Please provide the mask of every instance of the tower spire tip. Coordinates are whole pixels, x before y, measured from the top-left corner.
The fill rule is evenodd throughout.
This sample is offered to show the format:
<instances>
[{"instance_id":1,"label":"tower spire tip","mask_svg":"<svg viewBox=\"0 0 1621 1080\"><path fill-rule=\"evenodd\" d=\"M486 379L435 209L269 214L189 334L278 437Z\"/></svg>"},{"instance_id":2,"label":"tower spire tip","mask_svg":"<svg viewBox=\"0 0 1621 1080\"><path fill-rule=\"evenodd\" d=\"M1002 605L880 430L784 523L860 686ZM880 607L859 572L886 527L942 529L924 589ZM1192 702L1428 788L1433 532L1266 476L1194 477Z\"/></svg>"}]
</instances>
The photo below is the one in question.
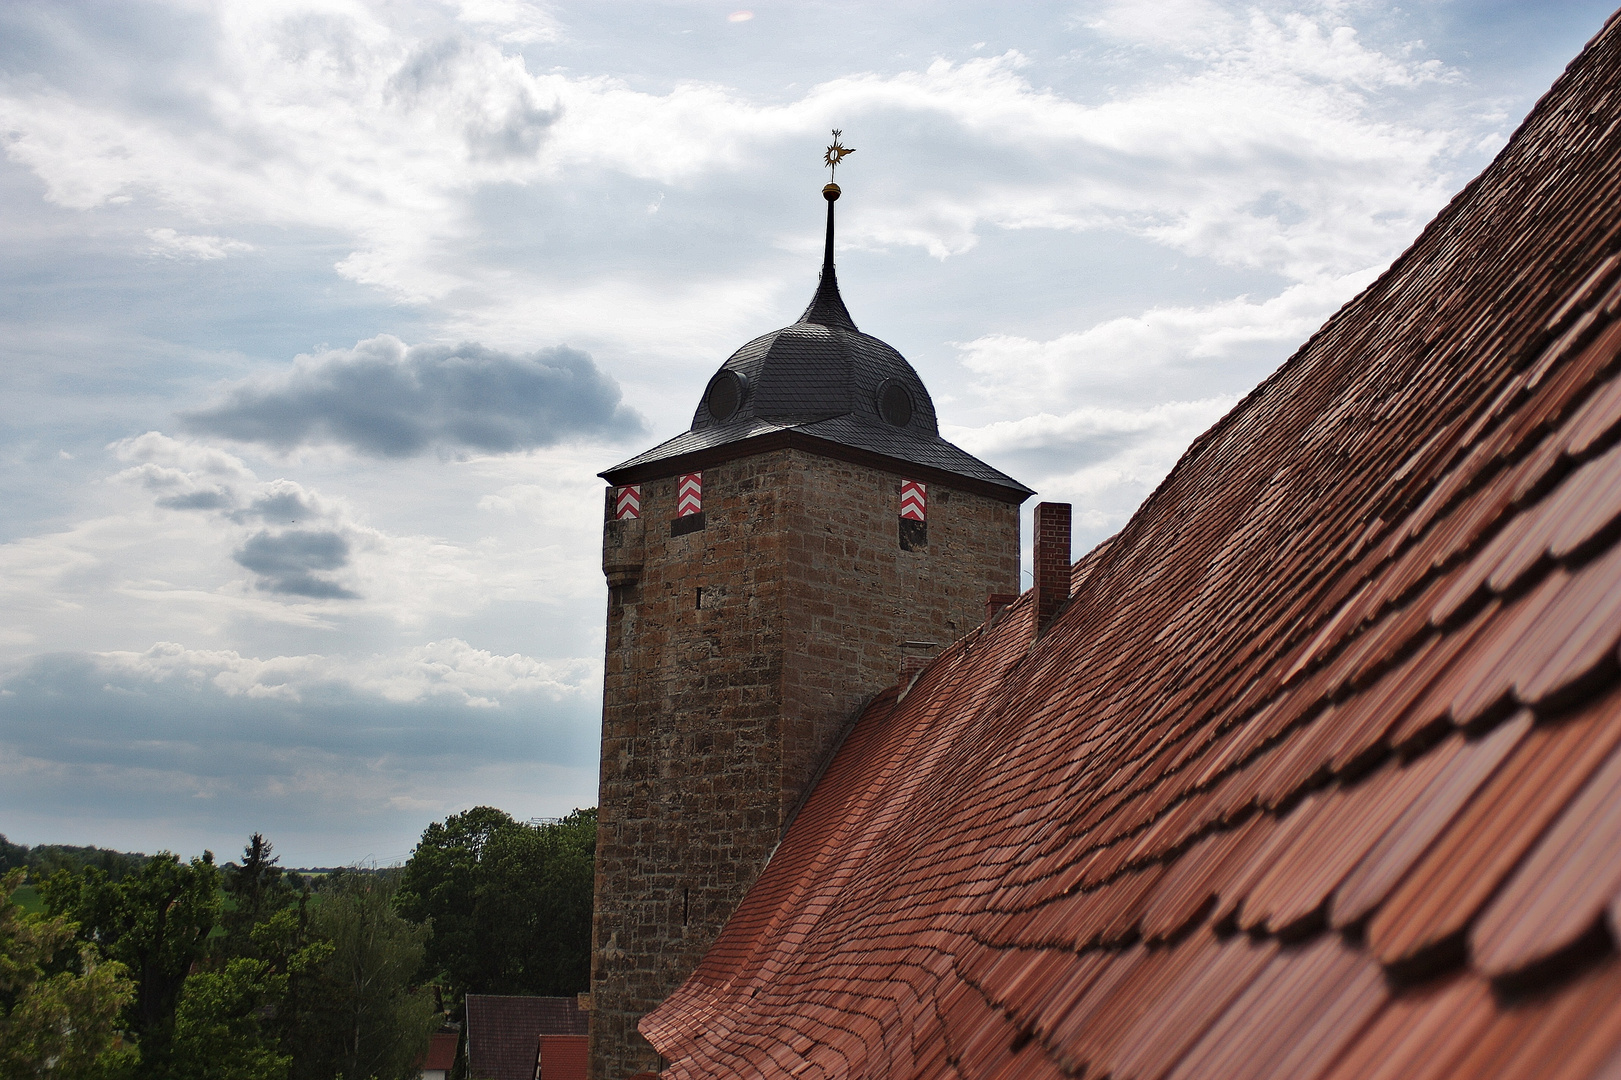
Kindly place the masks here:
<instances>
[{"instance_id":1,"label":"tower spire tip","mask_svg":"<svg viewBox=\"0 0 1621 1080\"><path fill-rule=\"evenodd\" d=\"M845 328L852 330L856 329L839 294L834 266L834 202L840 197L841 189L831 180L821 191L827 203L827 218L823 266L816 294L800 321ZM855 150L841 145L842 130L832 129L833 141L824 154L824 163L830 170L835 170L840 161Z\"/></svg>"},{"instance_id":2,"label":"tower spire tip","mask_svg":"<svg viewBox=\"0 0 1621 1080\"><path fill-rule=\"evenodd\" d=\"M842 145L842 129L832 129L833 140L824 153L824 163L830 170L830 181L836 180L836 168L843 158L855 152L855 148L850 148ZM836 183L830 183L824 190L824 194L830 201L837 198L839 190ZM827 194L831 190L832 194Z\"/></svg>"}]
</instances>

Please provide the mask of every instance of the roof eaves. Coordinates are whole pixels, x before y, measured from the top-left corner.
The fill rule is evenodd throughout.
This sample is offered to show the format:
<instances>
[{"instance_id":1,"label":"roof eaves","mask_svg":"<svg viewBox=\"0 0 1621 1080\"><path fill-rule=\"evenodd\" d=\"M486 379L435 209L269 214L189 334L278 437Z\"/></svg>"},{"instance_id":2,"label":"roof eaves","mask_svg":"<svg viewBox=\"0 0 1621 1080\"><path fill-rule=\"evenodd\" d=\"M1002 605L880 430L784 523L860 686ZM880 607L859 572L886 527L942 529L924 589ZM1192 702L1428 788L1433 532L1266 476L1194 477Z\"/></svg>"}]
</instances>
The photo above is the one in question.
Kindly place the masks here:
<instances>
[{"instance_id":1,"label":"roof eaves","mask_svg":"<svg viewBox=\"0 0 1621 1080\"><path fill-rule=\"evenodd\" d=\"M641 456L597 474L613 485L630 484L710 467L736 458L785 449L797 449L827 457L899 472L924 482L936 482L961 490L1012 503L1022 503L1034 490L985 465L986 473L1000 477L1001 481L971 476L815 436L797 428L784 428L667 457ZM975 459L963 452L963 456L982 465Z\"/></svg>"}]
</instances>

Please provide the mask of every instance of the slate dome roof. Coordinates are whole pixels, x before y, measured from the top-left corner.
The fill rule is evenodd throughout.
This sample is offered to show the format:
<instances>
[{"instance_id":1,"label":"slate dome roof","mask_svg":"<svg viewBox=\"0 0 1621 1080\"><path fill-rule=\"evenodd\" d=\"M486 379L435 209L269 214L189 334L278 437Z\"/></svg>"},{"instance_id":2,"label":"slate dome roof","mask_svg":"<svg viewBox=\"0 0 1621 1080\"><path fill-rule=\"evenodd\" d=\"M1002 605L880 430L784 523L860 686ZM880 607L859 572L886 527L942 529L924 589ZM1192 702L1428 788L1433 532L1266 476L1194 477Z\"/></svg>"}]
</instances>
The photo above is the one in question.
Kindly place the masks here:
<instances>
[{"instance_id":1,"label":"slate dome roof","mask_svg":"<svg viewBox=\"0 0 1621 1080\"><path fill-rule=\"evenodd\" d=\"M600 474L613 483L635 482L770 448L760 440L775 435L818 453L885 457L928 480L928 473L944 473L968 482L967 486L1009 501L1022 501L1032 490L941 438L932 399L917 373L895 348L857 328L839 293L833 261L833 202L837 190L828 201L827 241L822 272L815 295L798 322L751 340L730 356L706 385L688 431Z\"/></svg>"}]
</instances>

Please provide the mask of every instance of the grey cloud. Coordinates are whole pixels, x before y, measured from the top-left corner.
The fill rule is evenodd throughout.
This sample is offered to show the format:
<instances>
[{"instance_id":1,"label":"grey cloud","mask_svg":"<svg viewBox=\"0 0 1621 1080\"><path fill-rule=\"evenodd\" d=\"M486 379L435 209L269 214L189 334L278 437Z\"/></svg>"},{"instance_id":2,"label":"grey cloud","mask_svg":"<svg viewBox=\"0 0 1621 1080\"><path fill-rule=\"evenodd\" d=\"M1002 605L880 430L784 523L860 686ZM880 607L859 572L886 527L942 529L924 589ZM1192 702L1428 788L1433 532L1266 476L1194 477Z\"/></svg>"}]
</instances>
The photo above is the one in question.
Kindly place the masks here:
<instances>
[{"instance_id":1,"label":"grey cloud","mask_svg":"<svg viewBox=\"0 0 1621 1080\"><path fill-rule=\"evenodd\" d=\"M442 38L417 50L392 77L388 86L397 104L404 109L443 108L447 102L454 101L470 82L484 91L481 101L461 103L463 135L472 158L497 161L533 156L562 112L560 104L545 105L537 101L531 88L490 77L487 53L482 57L462 37Z\"/></svg>"},{"instance_id":2,"label":"grey cloud","mask_svg":"<svg viewBox=\"0 0 1621 1080\"><path fill-rule=\"evenodd\" d=\"M190 492L185 494L156 499L156 505L169 509L184 510L210 510L225 509L234 505L234 499L229 492L221 489L210 489Z\"/></svg>"},{"instance_id":3,"label":"grey cloud","mask_svg":"<svg viewBox=\"0 0 1621 1080\"><path fill-rule=\"evenodd\" d=\"M317 517L321 511L300 491L289 491L283 490L255 499L249 506L233 515L236 520L258 518L267 521L295 521Z\"/></svg>"},{"instance_id":4,"label":"grey cloud","mask_svg":"<svg viewBox=\"0 0 1621 1080\"><path fill-rule=\"evenodd\" d=\"M383 737L388 753L428 766L449 757L463 764L515 761L591 764L595 758L593 710L601 701L589 693L561 702L510 691L505 704L475 709L444 698L408 703L382 700L339 684L302 687L302 701L228 694L207 681L184 676L155 680L92 654L62 652L33 657L0 673L0 741L29 756L68 762L160 767L166 761L185 770L248 777L275 767L267 757L302 748L358 762L375 761ZM209 747L232 746L242 753L225 761Z\"/></svg>"},{"instance_id":5,"label":"grey cloud","mask_svg":"<svg viewBox=\"0 0 1621 1080\"><path fill-rule=\"evenodd\" d=\"M460 798L479 769L520 767L536 776L579 777L566 802L588 806L595 792L594 705L590 694L558 703L540 695L516 695L500 706L474 709L438 698L402 705L339 687L309 689L301 701L227 694L208 681L181 676L155 682L86 653L58 653L33 658L0 674L0 819L8 836L34 843L64 838L154 851L161 846L231 853L254 829L267 832L293 865L332 865L367 853L405 853L427 822L445 811L433 799L450 784Z\"/></svg>"},{"instance_id":6,"label":"grey cloud","mask_svg":"<svg viewBox=\"0 0 1621 1080\"><path fill-rule=\"evenodd\" d=\"M357 599L358 594L319 574L340 569L349 564L349 543L337 532L296 530L274 534L263 530L251 536L233 556L236 562L259 576L259 587L269 592L320 599Z\"/></svg>"},{"instance_id":7,"label":"grey cloud","mask_svg":"<svg viewBox=\"0 0 1621 1080\"><path fill-rule=\"evenodd\" d=\"M1038 445L998 448L994 452L998 466L1012 470L1013 474L1034 480L1048 476L1055 472L1071 471L1111 460L1161 436L1158 430L1095 430L1056 436Z\"/></svg>"},{"instance_id":8,"label":"grey cloud","mask_svg":"<svg viewBox=\"0 0 1621 1080\"><path fill-rule=\"evenodd\" d=\"M386 335L302 361L280 377L236 384L214 405L183 415L192 430L285 449L312 444L341 444L373 457L408 457L434 448L500 453L547 446L575 437L632 435L643 431L642 418L621 403L619 386L583 352L563 346L517 355L470 343L457 346L406 346Z\"/></svg>"}]
</instances>

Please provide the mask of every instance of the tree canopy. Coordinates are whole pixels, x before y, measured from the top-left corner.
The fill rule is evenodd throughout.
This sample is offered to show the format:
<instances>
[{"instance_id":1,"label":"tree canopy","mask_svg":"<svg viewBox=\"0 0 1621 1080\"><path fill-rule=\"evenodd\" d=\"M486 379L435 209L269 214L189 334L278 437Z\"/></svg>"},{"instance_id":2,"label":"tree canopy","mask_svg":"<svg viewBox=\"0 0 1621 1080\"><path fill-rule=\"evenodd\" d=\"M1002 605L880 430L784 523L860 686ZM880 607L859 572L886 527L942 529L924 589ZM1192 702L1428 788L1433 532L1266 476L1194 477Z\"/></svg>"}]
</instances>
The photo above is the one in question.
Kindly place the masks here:
<instances>
[{"instance_id":1,"label":"tree canopy","mask_svg":"<svg viewBox=\"0 0 1621 1080\"><path fill-rule=\"evenodd\" d=\"M43 868L56 869L38 887L47 913L29 916L11 899L25 871L0 872L0 1077L115 1080L410 1080L433 1031L468 993L568 995L588 988L596 812L582 809L557 822L521 823L501 810L480 806L429 825L405 867L378 871L345 870L309 877L283 870L269 840L255 832L238 861L217 866L210 852L186 861L171 853L135 856L92 848L26 848L0 840L0 856L39 879Z\"/></svg>"},{"instance_id":2,"label":"tree canopy","mask_svg":"<svg viewBox=\"0 0 1621 1080\"><path fill-rule=\"evenodd\" d=\"M332 949L316 971L315 992L306 1002L299 1038L307 1045L306 1065L294 1075L314 1080L340 1074L346 1077L375 1077L379 1080L405 1080L440 1020L431 992L414 987L422 962L427 928L404 918L395 910L395 875L340 874L324 892L311 920L315 935L330 944Z\"/></svg>"},{"instance_id":3,"label":"tree canopy","mask_svg":"<svg viewBox=\"0 0 1621 1080\"><path fill-rule=\"evenodd\" d=\"M480 806L430 825L404 868L396 905L405 917L430 924L423 975L439 984L452 1005L469 993L567 995L588 989L596 810L578 810L556 823L526 824L495 808Z\"/></svg>"},{"instance_id":4,"label":"tree canopy","mask_svg":"<svg viewBox=\"0 0 1621 1080\"><path fill-rule=\"evenodd\" d=\"M88 846L45 844L32 847L12 843L0 833L0 873L17 868L27 869L31 878L40 882L61 869L77 872L89 866L97 867L115 881L139 869L149 859L148 855Z\"/></svg>"},{"instance_id":5,"label":"tree canopy","mask_svg":"<svg viewBox=\"0 0 1621 1080\"><path fill-rule=\"evenodd\" d=\"M166 1066L175 1009L182 986L194 965L203 960L221 908L219 871L210 852L184 863L170 852L151 857L139 871L115 882L96 866L76 874L60 869L39 889L50 913L63 915L78 925L80 936L126 966L136 980L137 996L126 1014L132 1032L141 1045L142 1074L159 1077Z\"/></svg>"},{"instance_id":6,"label":"tree canopy","mask_svg":"<svg viewBox=\"0 0 1621 1080\"><path fill-rule=\"evenodd\" d=\"M394 873L332 875L318 894L300 876L283 873L265 837L253 834L239 863L217 868L210 853L186 862L162 852L118 882L95 867L56 873L41 888L55 935L78 940L87 957L104 953L115 961L95 970L125 976L126 994L103 1011L109 1030L128 1037L117 1080L332 1080L340 1076L378 1080L408 1080L438 1020L431 991L416 986L427 928L404 919L393 909ZM104 1070L94 1080L116 1080Z\"/></svg>"},{"instance_id":7,"label":"tree canopy","mask_svg":"<svg viewBox=\"0 0 1621 1080\"><path fill-rule=\"evenodd\" d=\"M95 946L75 940L77 927L66 918L24 914L11 898L25 876L18 868L0 876L0 1077L17 1078L114 1076L133 1062L133 1054L119 1047L119 1014L135 998L135 987L122 963L102 961Z\"/></svg>"}]
</instances>

